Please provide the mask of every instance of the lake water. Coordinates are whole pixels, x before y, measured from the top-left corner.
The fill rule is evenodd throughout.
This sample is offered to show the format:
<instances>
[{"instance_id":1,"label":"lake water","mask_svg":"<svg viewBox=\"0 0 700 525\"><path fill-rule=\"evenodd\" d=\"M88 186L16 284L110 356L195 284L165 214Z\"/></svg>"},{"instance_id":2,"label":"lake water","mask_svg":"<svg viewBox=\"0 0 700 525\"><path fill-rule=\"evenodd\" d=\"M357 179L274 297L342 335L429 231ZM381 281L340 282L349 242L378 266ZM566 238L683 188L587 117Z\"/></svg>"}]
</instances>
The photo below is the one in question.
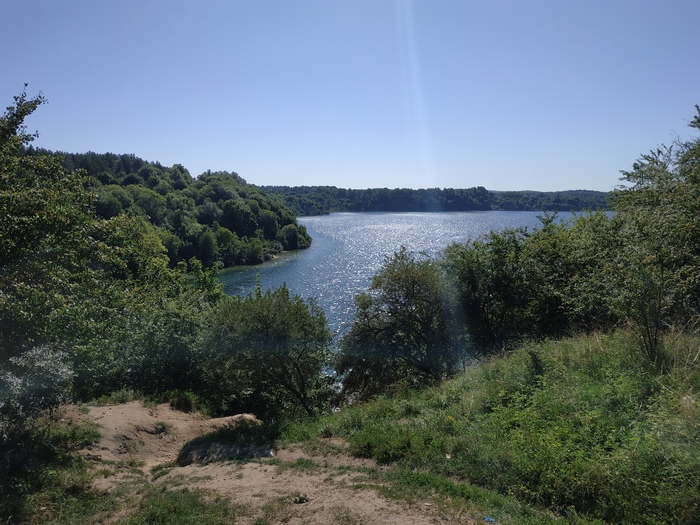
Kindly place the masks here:
<instances>
[{"instance_id":1,"label":"lake water","mask_svg":"<svg viewBox=\"0 0 700 525\"><path fill-rule=\"evenodd\" d=\"M306 298L314 296L327 315L330 329L337 334L342 334L352 322L354 315L354 296L368 288L372 278L380 269L385 259L404 246L410 251L436 256L449 245L456 242L461 243L477 238L493 230L497 231L517 227L535 228L540 225L541 212L522 212L489 211L485 212L407 213L336 213L328 215L298 218L298 222L306 227L313 240L309 249L286 254L262 265L232 268L219 273L227 294L246 294L254 290L259 275L264 289L280 287L285 282L291 292ZM563 212L558 217L565 220L571 215Z\"/></svg>"}]
</instances>

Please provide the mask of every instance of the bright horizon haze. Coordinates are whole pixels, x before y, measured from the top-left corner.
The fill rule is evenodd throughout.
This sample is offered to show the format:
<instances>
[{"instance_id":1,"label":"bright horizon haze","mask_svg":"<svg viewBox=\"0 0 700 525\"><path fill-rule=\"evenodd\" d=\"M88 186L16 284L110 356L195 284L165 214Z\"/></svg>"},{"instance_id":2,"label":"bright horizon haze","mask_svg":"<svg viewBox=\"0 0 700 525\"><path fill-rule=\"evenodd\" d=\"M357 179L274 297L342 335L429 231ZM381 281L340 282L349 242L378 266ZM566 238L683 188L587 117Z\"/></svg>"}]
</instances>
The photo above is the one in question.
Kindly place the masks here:
<instances>
[{"instance_id":1,"label":"bright horizon haze","mask_svg":"<svg viewBox=\"0 0 700 525\"><path fill-rule=\"evenodd\" d=\"M28 82L28 96L42 92L49 102L27 120L27 129L41 133L34 146L67 152L128 153L164 165L183 164L194 177L206 171L234 171L254 185L329 185L347 188L467 188L481 185L490 190L611 190L619 184L620 170L628 170L640 155L663 144L693 136L687 125L700 101L699 37L700 3L695 0L309 0L232 0L228 1L140 0L103 1L87 0L2 0L0 7L0 41L3 73L0 77L0 104L7 107Z\"/></svg>"}]
</instances>

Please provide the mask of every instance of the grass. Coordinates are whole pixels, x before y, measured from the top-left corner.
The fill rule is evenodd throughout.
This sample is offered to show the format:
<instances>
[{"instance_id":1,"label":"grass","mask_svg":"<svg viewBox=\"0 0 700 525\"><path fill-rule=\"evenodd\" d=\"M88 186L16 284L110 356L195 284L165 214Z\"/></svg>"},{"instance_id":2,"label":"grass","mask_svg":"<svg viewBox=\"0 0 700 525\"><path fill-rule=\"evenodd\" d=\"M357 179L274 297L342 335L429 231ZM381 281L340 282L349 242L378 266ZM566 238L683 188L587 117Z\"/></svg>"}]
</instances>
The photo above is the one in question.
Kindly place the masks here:
<instances>
[{"instance_id":1,"label":"grass","mask_svg":"<svg viewBox=\"0 0 700 525\"><path fill-rule=\"evenodd\" d=\"M700 523L700 378L698 358L699 338L675 333L667 337L665 350L672 363L664 375L642 358L635 341L623 332L609 336L595 335L525 347L507 357L490 360L433 389L407 393L348 408L315 422L289 426L285 431L285 440L315 442L326 436L346 439L353 454L393 466L388 492L418 487L454 499L470 499L490 513L503 514L498 522L533 523L547 522L543 514L529 519L521 508L544 509L554 516L574 522L588 519L620 523Z\"/></svg>"},{"instance_id":2,"label":"grass","mask_svg":"<svg viewBox=\"0 0 700 525\"><path fill-rule=\"evenodd\" d=\"M155 406L160 403L168 403L171 409L183 412L197 412L205 416L209 416L209 412L206 406L200 400L197 395L189 391L184 391L174 390L155 397L146 395L136 390L122 388L94 399L90 404L96 406L105 406L118 405L135 401L140 401L146 406Z\"/></svg>"},{"instance_id":3,"label":"grass","mask_svg":"<svg viewBox=\"0 0 700 525\"><path fill-rule=\"evenodd\" d=\"M188 525L194 523L205 525L228 525L235 522L237 515L241 512L228 499L203 490L190 490L186 488L174 490L163 487L147 486L135 509L125 517L115 522L116 525L155 525L159 524L178 525Z\"/></svg>"},{"instance_id":4,"label":"grass","mask_svg":"<svg viewBox=\"0 0 700 525\"><path fill-rule=\"evenodd\" d=\"M526 346L513 354L483 362L461 376L430 389L406 392L342 410L316 420L288 424L282 428L248 423L221 430L188 446L197 447L216 442L237 445L241 450L285 442L301 443L305 450L335 454L342 450L380 462L382 469L351 467L361 474L351 487L375 489L387 497L413 503L431 502L445 519L457 522L467 517L480 521L491 515L499 524L700 523L700 337L670 332L663 343L668 363L661 372L642 358L635 340L623 332ZM76 451L97 438L96 428L59 418L41 420L28 435L3 445L0 478L0 523L88 524L108 521L124 525L147 523L233 523L238 515L252 518L251 509L236 506L208 491L188 490L186 484L152 482L176 468L172 463L153 468L149 480L139 469L108 494L91 488L91 476L106 475L105 469L91 472ZM255 522L262 524L294 519L297 493L266 502ZM314 461L304 458L289 462L266 460L279 469L312 472L320 468ZM359 518L340 506L334 518L338 523L357 523ZM153 429L163 435L170 431L165 425Z\"/></svg>"},{"instance_id":5,"label":"grass","mask_svg":"<svg viewBox=\"0 0 700 525\"><path fill-rule=\"evenodd\" d=\"M104 406L117 405L135 401L143 401L145 398L142 393L129 389L124 388L101 396L92 401L91 404L97 406Z\"/></svg>"},{"instance_id":6,"label":"grass","mask_svg":"<svg viewBox=\"0 0 700 525\"><path fill-rule=\"evenodd\" d=\"M166 435L172 433L172 424L166 422L160 421L156 421L152 430L151 433L155 435Z\"/></svg>"},{"instance_id":7,"label":"grass","mask_svg":"<svg viewBox=\"0 0 700 525\"><path fill-rule=\"evenodd\" d=\"M96 441L99 436L95 425L78 425L68 418L62 419L62 414L55 414L40 419L27 433L16 436L10 441L0 444L0 457L5 458L0 467L0 523L91 523L90 519L81 518L87 512L92 516L110 508L111 504L90 488L91 478L84 460L76 454L77 450Z\"/></svg>"}]
</instances>

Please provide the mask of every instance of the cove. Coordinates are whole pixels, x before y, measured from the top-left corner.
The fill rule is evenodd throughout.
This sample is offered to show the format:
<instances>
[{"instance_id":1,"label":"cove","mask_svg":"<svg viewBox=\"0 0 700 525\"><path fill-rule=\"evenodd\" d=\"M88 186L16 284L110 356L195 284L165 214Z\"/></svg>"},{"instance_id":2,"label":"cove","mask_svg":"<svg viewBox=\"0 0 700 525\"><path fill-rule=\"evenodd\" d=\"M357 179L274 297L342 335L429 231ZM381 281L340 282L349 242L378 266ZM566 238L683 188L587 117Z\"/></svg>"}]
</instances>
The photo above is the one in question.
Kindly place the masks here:
<instances>
[{"instance_id":1,"label":"cove","mask_svg":"<svg viewBox=\"0 0 700 525\"><path fill-rule=\"evenodd\" d=\"M368 288L372 278L380 269L384 261L402 246L415 253L424 253L432 257L438 256L451 243L463 243L480 237L492 231L523 227L530 229L539 227L541 212L484 211L480 212L426 212L405 213L383 212L334 213L329 215L298 218L298 222L306 227L313 240L311 248L286 254L262 265L237 267L220 271L219 277L227 294L247 294L254 290L258 276L264 289L276 288L285 283L292 293L308 298L314 298L325 312L332 332L341 336L354 319L354 296ZM571 213L560 213L557 220L565 220L571 217Z\"/></svg>"}]
</instances>

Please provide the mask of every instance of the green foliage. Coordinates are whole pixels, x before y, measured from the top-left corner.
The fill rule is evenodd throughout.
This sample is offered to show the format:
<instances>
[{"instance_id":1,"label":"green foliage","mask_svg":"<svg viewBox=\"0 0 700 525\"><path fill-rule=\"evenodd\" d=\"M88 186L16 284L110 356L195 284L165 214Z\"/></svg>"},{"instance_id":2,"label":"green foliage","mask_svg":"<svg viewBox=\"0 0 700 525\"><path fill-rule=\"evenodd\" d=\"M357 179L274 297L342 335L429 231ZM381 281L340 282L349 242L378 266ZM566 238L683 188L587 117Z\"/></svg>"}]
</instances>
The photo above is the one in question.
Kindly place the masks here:
<instances>
[{"instance_id":1,"label":"green foliage","mask_svg":"<svg viewBox=\"0 0 700 525\"><path fill-rule=\"evenodd\" d=\"M312 416L328 409L329 398L332 394L332 378L326 373L331 338L324 313L317 304L290 293L286 286L263 293L259 285L255 292L246 297L225 297L209 315L208 328L202 343L205 397L210 400L214 412L248 411L261 415L281 415L292 416L301 412Z\"/></svg>"},{"instance_id":2,"label":"green foliage","mask_svg":"<svg viewBox=\"0 0 700 525\"><path fill-rule=\"evenodd\" d=\"M700 310L700 162L700 137L685 141L679 141L672 147L662 147L641 157L630 171L623 171L622 181L627 184L616 192L614 205L625 241L626 250L621 259L625 269L621 273L622 286L620 300L621 309L635 327L647 357L663 368L665 358L660 343L660 333L672 325L696 324ZM698 113L689 125L695 129L700 129L700 107L696 107Z\"/></svg>"},{"instance_id":3,"label":"green foliage","mask_svg":"<svg viewBox=\"0 0 700 525\"><path fill-rule=\"evenodd\" d=\"M164 397L170 405L171 409L189 413L192 412L197 412L206 414L206 408L202 403L201 399L193 392L189 391L175 390L166 393Z\"/></svg>"},{"instance_id":4,"label":"green foliage","mask_svg":"<svg viewBox=\"0 0 700 525\"><path fill-rule=\"evenodd\" d=\"M356 297L357 314L350 331L343 337L334 365L342 380L345 394L349 399L365 398L400 387L433 384L454 374L465 359L461 328L455 315L457 309L453 294L437 264L426 258L417 258L403 248L386 261L381 271L374 277L368 293L361 294Z\"/></svg>"},{"instance_id":5,"label":"green foliage","mask_svg":"<svg viewBox=\"0 0 700 525\"><path fill-rule=\"evenodd\" d=\"M37 135L26 134L22 120L45 101L41 95L29 100L24 91L0 118L0 290L0 358L16 355L29 348L47 342L53 315L64 304L75 300L80 293L76 288L88 280L100 277L87 263L95 254L97 247L93 241L89 204L92 198L85 188L86 181L81 173L68 173L53 159L45 157L29 157L22 155L23 148Z\"/></svg>"},{"instance_id":6,"label":"green foliage","mask_svg":"<svg viewBox=\"0 0 700 525\"><path fill-rule=\"evenodd\" d=\"M208 308L222 293L216 277L193 264L193 279L189 278L182 269L168 269L168 258L157 229L143 218L117 215L105 220L95 214L89 180L80 172L68 172L53 155L25 154L24 148L33 137L24 132L22 120L45 100L40 96L30 99L22 92L0 120L0 290L0 367L14 374L12 358L36 347L59 348L75 373L72 394L80 398L98 396L124 387L154 393L176 388L187 388L194 381L195 339ZM142 200L161 202L162 196L145 187L131 186L124 189L123 202ZM41 361L32 362L19 380L27 380L42 370ZM45 398L58 402L54 394Z\"/></svg>"},{"instance_id":7,"label":"green foliage","mask_svg":"<svg viewBox=\"0 0 700 525\"><path fill-rule=\"evenodd\" d=\"M421 473L436 488L447 482L455 487L478 485L558 513L618 523L696 523L699 519L697 503L700 490L700 434L698 404L700 372L696 359L698 338L680 334L665 342L675 365L662 375L646 361L639 359L634 339L626 332L608 336L596 335L523 347L506 357L487 360L467 370L465 374L428 390L410 391L344 409L309 425L316 436L345 438L355 454L394 464L396 473ZM298 427L289 429L298 437L304 434Z\"/></svg>"},{"instance_id":8,"label":"green foliage","mask_svg":"<svg viewBox=\"0 0 700 525\"><path fill-rule=\"evenodd\" d=\"M73 376L71 368L66 362L65 354L49 347L38 347L29 350L16 357L11 357L5 365L0 367L0 443L10 441L29 431L43 412L55 408L67 399Z\"/></svg>"},{"instance_id":9,"label":"green foliage","mask_svg":"<svg viewBox=\"0 0 700 525\"><path fill-rule=\"evenodd\" d=\"M205 172L195 181L180 164L167 168L157 163L148 163L132 155L54 153L41 150L29 149L27 158L51 157L67 169L79 168L93 178L96 193L95 208L98 216L108 219L123 213L142 217L160 229L160 235L167 248L171 266L196 256L207 267L220 266L227 267L242 264L259 264L285 249L299 249L309 247L311 240L305 229L297 224L294 214L279 197L266 194L234 173L224 172ZM222 229L235 235L235 240L219 238ZM279 231L286 227L284 234Z\"/></svg>"},{"instance_id":10,"label":"green foliage","mask_svg":"<svg viewBox=\"0 0 700 525\"><path fill-rule=\"evenodd\" d=\"M524 335L529 328L529 321L526 316L527 304L530 299L530 280L527 278L522 253L527 236L526 230L510 230L499 233L492 232L483 239L470 242L465 245L452 245L446 252L445 257L449 272L456 277L464 319L471 341L480 354L499 350Z\"/></svg>"},{"instance_id":11,"label":"green foliage","mask_svg":"<svg viewBox=\"0 0 700 525\"><path fill-rule=\"evenodd\" d=\"M330 186L295 187L279 186L264 186L263 190L282 196L286 204L298 215L316 215L342 211L408 211L412 212L493 210L558 211L576 211L600 209L607 209L607 194L603 192L580 190L554 192L517 191L507 192L488 191L482 187L463 189L446 188L414 189L398 189L377 188L361 190L344 189Z\"/></svg>"},{"instance_id":12,"label":"green foliage","mask_svg":"<svg viewBox=\"0 0 700 525\"><path fill-rule=\"evenodd\" d=\"M307 248L310 244L310 238L308 235L304 226L293 224L289 224L280 229L278 236L279 241L285 249L294 249Z\"/></svg>"},{"instance_id":13,"label":"green foliage","mask_svg":"<svg viewBox=\"0 0 700 525\"><path fill-rule=\"evenodd\" d=\"M532 231L523 229L492 232L482 238L460 245L451 245L445 252L441 262L455 281L467 331L476 355L486 355L515 347L523 341L563 336L584 331L611 328L618 319L615 310L615 259L622 248L617 231L618 225L601 212L580 215L567 222L556 222L556 216L541 216L541 227Z\"/></svg>"},{"instance_id":14,"label":"green foliage","mask_svg":"<svg viewBox=\"0 0 700 525\"><path fill-rule=\"evenodd\" d=\"M87 513L92 516L102 507L109 506L109 502L99 500L99 494L90 487L90 478L85 461L77 455L77 451L95 442L100 437L94 425L78 425L70 418L63 418L61 413L56 412L39 417L22 434L15 434L11 440L0 443L0 456L3 460L0 464L0 515L5 523L93 523L95 518L80 517Z\"/></svg>"},{"instance_id":15,"label":"green foliage","mask_svg":"<svg viewBox=\"0 0 700 525\"><path fill-rule=\"evenodd\" d=\"M195 388L201 381L198 365L200 357L197 343L199 334L209 311L224 295L213 270L205 270L197 260L191 261L192 271L188 276L184 263L174 270L168 269L164 260L159 257L140 269L134 280L112 282L109 290L107 310L99 318L93 317L84 337L75 340L73 353L76 375L75 394L82 399L97 397L124 388L155 396L173 390ZM102 336L95 337L96 332Z\"/></svg>"}]
</instances>

